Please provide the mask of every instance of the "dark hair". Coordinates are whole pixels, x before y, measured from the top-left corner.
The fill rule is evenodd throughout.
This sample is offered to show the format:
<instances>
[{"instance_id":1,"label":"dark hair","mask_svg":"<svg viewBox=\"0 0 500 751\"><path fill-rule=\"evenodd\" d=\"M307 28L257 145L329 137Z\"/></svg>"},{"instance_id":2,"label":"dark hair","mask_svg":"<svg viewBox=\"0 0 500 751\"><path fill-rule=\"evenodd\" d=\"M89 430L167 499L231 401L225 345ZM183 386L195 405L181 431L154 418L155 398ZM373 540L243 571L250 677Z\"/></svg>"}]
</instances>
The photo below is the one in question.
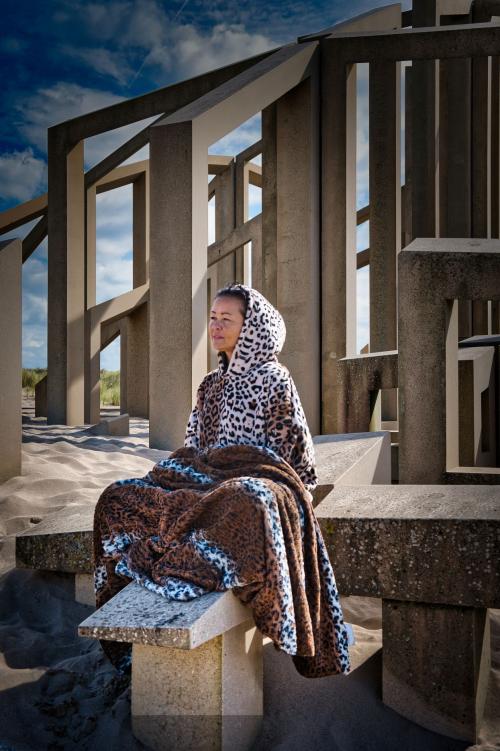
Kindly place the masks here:
<instances>
[{"instance_id":1,"label":"dark hair","mask_svg":"<svg viewBox=\"0 0 500 751\"><path fill-rule=\"evenodd\" d=\"M219 289L215 295L214 299L222 297L228 297L237 298L241 304L241 313L245 319L248 311L249 297L248 293L239 283L231 283L225 285L223 288Z\"/></svg>"}]
</instances>

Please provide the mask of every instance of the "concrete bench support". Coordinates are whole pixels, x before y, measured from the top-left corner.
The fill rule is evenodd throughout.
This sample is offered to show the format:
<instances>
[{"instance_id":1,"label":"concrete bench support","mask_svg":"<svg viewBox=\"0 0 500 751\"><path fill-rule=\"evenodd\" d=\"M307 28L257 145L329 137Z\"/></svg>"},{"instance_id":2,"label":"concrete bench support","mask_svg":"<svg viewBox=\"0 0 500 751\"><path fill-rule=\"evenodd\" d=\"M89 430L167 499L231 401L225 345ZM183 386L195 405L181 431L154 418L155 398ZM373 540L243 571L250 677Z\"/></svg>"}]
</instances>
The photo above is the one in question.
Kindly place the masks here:
<instances>
[{"instance_id":1,"label":"concrete bench support","mask_svg":"<svg viewBox=\"0 0 500 751\"><path fill-rule=\"evenodd\" d=\"M255 627L251 613L231 592L211 593L187 602L169 601L132 582L80 625L78 633L82 636L133 642L132 665L131 705L133 734L143 743L155 751L188 751L195 749L202 751L246 751L251 748L261 728L263 712L263 679L262 636Z\"/></svg>"},{"instance_id":2,"label":"concrete bench support","mask_svg":"<svg viewBox=\"0 0 500 751\"><path fill-rule=\"evenodd\" d=\"M400 714L423 726L450 737L467 740L476 738L483 713L490 668L490 637L489 620L486 609L396 601L383 599L382 606L384 650L383 657L383 702Z\"/></svg>"},{"instance_id":3,"label":"concrete bench support","mask_svg":"<svg viewBox=\"0 0 500 751\"><path fill-rule=\"evenodd\" d=\"M500 607L500 491L495 486L374 485L354 487L343 486L331 491L315 510L325 539L340 593L383 598L383 702L406 717L432 731L476 743L483 710L489 667L489 635L487 609Z\"/></svg>"}]
</instances>

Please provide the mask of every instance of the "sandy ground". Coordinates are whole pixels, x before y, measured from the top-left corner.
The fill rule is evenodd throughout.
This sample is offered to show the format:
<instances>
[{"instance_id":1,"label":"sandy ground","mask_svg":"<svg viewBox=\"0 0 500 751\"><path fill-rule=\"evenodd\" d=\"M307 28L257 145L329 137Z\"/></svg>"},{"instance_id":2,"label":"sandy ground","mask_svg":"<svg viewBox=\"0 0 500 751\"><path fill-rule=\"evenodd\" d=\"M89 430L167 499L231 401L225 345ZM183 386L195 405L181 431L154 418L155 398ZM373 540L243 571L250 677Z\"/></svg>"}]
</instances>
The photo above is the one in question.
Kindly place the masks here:
<instances>
[{"instance_id":1,"label":"sandy ground","mask_svg":"<svg viewBox=\"0 0 500 751\"><path fill-rule=\"evenodd\" d=\"M14 534L32 526L48 514L69 505L95 502L104 486L119 478L143 476L164 453L148 449L148 421L133 420L130 438L92 437L85 428L47 427L43 418L33 418L32 402L25 403L24 417L23 474L0 486L0 751L37 751L61 749L133 751L146 748L132 736L130 718L130 692L128 679L117 674L95 641L77 637L77 626L92 610L73 601L74 583L69 575L18 570L14 566ZM492 612L492 666L485 718L479 745L473 746L428 732L384 706L381 700L381 654L380 601L363 598L344 598L344 618L354 624L357 642L350 655L356 668L350 675L311 680L298 675L290 658L267 643L264 648L264 679L265 717L263 731L253 750L301 751L306 747L320 751L456 751L463 749L490 751L500 748L500 611Z\"/></svg>"}]
</instances>

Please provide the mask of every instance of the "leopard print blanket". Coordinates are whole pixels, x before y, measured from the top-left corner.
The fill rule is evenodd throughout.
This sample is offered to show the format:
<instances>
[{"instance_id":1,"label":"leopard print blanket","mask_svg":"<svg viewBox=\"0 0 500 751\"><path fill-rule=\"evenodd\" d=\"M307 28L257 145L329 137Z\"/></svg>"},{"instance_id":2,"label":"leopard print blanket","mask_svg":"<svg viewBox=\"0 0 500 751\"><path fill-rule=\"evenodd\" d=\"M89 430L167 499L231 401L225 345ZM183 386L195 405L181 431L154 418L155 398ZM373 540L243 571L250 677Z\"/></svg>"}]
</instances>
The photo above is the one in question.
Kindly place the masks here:
<instances>
[{"instance_id":1,"label":"leopard print blanket","mask_svg":"<svg viewBox=\"0 0 500 751\"><path fill-rule=\"evenodd\" d=\"M104 490L97 504L94 519L94 555L96 600L99 608L132 579L166 598L188 600L210 591L231 589L240 600L251 607L256 625L263 635L270 637L276 647L291 655L298 672L305 677L319 677L349 672L348 633L344 623L333 573L323 539L308 494L295 470L271 449L242 445L202 449L182 447L158 463L144 478L117 481ZM130 661L130 645L101 641L103 648L118 669Z\"/></svg>"}]
</instances>

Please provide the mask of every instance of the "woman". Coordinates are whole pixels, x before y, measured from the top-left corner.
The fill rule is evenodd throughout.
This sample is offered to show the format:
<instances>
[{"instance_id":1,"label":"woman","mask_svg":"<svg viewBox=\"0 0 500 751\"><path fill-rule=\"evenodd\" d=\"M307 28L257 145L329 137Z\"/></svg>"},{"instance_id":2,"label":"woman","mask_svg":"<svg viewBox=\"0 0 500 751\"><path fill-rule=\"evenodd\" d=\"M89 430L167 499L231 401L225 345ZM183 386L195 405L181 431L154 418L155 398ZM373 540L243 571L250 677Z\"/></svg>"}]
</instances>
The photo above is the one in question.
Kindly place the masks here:
<instances>
[{"instance_id":1,"label":"woman","mask_svg":"<svg viewBox=\"0 0 500 751\"><path fill-rule=\"evenodd\" d=\"M231 284L217 292L210 313L209 333L214 347L218 353L219 367L204 378L198 390L197 401L189 419L184 445L203 448L213 445L226 445L241 443L272 448L294 468L309 492L317 486L313 443L297 390L289 372L277 359L285 341L286 331L282 316L260 292L241 284Z\"/></svg>"},{"instance_id":2,"label":"woman","mask_svg":"<svg viewBox=\"0 0 500 751\"><path fill-rule=\"evenodd\" d=\"M282 316L258 291L241 284L231 284L218 291L211 307L209 330L212 343L218 354L218 367L203 378L187 427L184 446L156 465L144 478L117 481L104 490L97 504L94 519L94 550L96 605L100 607L132 579L166 598L186 601L210 591L230 589L244 603L250 605L256 625L279 648L292 655L298 671L309 678L349 671L348 645L352 634L343 620L333 573L311 502L311 492L317 485L313 445L296 387L287 369L276 360L287 334ZM102 641L103 649L118 669L126 671L131 663L129 645Z\"/></svg>"}]
</instances>

